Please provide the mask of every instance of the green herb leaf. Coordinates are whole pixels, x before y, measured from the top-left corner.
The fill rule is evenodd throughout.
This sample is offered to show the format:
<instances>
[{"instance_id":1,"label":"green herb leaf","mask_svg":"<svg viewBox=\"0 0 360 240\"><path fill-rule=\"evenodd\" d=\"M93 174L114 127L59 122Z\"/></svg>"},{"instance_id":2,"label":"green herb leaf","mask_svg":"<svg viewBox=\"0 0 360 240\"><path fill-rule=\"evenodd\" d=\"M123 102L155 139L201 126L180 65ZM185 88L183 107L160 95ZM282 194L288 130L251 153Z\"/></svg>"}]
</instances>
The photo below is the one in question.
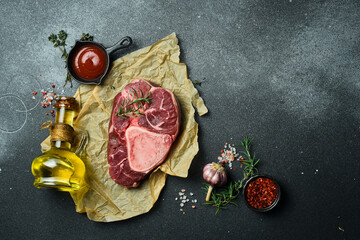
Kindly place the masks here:
<instances>
[{"instance_id":1,"label":"green herb leaf","mask_svg":"<svg viewBox=\"0 0 360 240\"><path fill-rule=\"evenodd\" d=\"M148 96L146 98L140 97L139 99L137 91L133 88L129 90L130 93L127 98L123 101L121 106L118 111L115 115L125 119L127 118L129 114L132 114L136 116L143 115L144 115L140 110L144 107L143 102L144 101L149 104L151 99L150 96L151 93L149 92ZM139 105L136 109L132 108L132 105L136 103L140 103L140 107ZM126 110L124 112L124 109L128 109ZM141 91L140 89L141 94L143 95ZM132 100L129 99L131 98Z\"/></svg>"},{"instance_id":2,"label":"green herb leaf","mask_svg":"<svg viewBox=\"0 0 360 240\"><path fill-rule=\"evenodd\" d=\"M80 41L93 41L93 36L89 35L89 33L83 33L80 39Z\"/></svg>"},{"instance_id":3,"label":"green herb leaf","mask_svg":"<svg viewBox=\"0 0 360 240\"><path fill-rule=\"evenodd\" d=\"M201 86L202 82L200 81L195 81L197 80L191 82L195 85L197 85Z\"/></svg>"}]
</instances>

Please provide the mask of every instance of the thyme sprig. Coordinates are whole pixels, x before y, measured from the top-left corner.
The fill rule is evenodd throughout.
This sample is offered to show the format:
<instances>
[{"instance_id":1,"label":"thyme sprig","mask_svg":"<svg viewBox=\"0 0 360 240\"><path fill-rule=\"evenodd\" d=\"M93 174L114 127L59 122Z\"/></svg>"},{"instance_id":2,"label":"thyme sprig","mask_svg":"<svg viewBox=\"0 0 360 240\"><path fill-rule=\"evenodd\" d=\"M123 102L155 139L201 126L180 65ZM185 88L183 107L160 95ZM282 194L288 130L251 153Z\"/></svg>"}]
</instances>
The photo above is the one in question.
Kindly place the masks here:
<instances>
[{"instance_id":1,"label":"thyme sprig","mask_svg":"<svg viewBox=\"0 0 360 240\"><path fill-rule=\"evenodd\" d=\"M48 38L49 41L53 43L54 48L59 48L62 54L61 58L63 58L65 62L65 68L67 68L67 63L68 53L65 47L67 44L66 45L67 33L63 30L61 30L57 35L52 33ZM80 39L80 41L93 41L93 36L89 35L89 33L83 33ZM65 81L64 86L68 83L66 82L70 82L72 88L72 81L73 79L71 75L67 69L67 73Z\"/></svg>"},{"instance_id":2,"label":"thyme sprig","mask_svg":"<svg viewBox=\"0 0 360 240\"><path fill-rule=\"evenodd\" d=\"M239 180L230 182L231 183L222 190L219 194L214 190L212 193L210 201L203 203L205 204L213 206L217 208L215 215L217 215L221 209L226 209L229 204L233 205L238 206L234 201L238 196L245 182L249 177L253 176L255 172L258 172L258 169L256 167L260 160L255 158L255 153L251 156L251 144L253 140L248 137L245 137L241 144L245 151L240 151L247 157L240 162L246 166L243 169L243 178ZM204 184L207 185L203 189L207 192L210 185Z\"/></svg>"},{"instance_id":3,"label":"thyme sprig","mask_svg":"<svg viewBox=\"0 0 360 240\"><path fill-rule=\"evenodd\" d=\"M151 93L149 91L149 93L144 99L143 94L143 92L139 88L140 96L138 95L137 91L133 88L129 90L131 94L127 96L127 97L122 103L118 111L115 115L125 119L131 114L136 115L134 116L143 115L143 113L139 110L144 107L143 102L145 102L149 105L151 98L150 97ZM140 103L139 104L137 108L132 108L131 106L136 103ZM133 100L131 102L130 100L130 96L131 96Z\"/></svg>"}]
</instances>

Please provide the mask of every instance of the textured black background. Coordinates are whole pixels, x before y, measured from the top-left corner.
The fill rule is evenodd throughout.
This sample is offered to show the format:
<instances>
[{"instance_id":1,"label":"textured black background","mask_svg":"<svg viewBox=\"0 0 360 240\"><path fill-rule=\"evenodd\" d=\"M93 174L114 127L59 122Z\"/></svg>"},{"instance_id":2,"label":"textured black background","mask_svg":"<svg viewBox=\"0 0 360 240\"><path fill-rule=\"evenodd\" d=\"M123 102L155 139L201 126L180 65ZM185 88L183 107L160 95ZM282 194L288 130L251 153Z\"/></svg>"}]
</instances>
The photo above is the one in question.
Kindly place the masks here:
<instances>
[{"instance_id":1,"label":"textured black background","mask_svg":"<svg viewBox=\"0 0 360 240\"><path fill-rule=\"evenodd\" d=\"M0 103L0 129L17 129L26 119L26 123L20 131L12 134L0 132L0 239L247 239L360 239L359 143L360 117L359 97L360 83L360 53L360 1L300 1L296 0L205 1L11 1L0 0L0 7L0 70L1 74ZM40 143L49 133L40 130L40 124L49 119L44 110L32 99L31 90L46 88L55 83L57 92L61 91L65 73L59 53L46 39L49 34L61 29L68 31L70 43L82 32L95 33L95 40L110 45L125 35L133 37L135 45L124 52L118 53L117 57L151 44L173 32L177 32L181 49L181 61L187 64L190 79L204 82L198 89L210 110L206 116L198 117L200 153L194 159L186 179L169 177L157 203L149 213L122 222L108 223L96 223L87 219L86 214L76 214L72 200L67 193L39 190L32 186L33 178L30 169L32 159L40 154ZM232 206L215 217L213 208L199 204L196 210L186 208L186 215L180 214L178 203L174 199L182 188L192 191L201 203L206 194L201 190L203 165L216 159L225 142L238 143L246 134L255 137L254 148L261 160L260 172L274 176L282 187L283 195L278 207L271 212L263 214L253 212L245 206L242 198L238 198L239 207ZM23 101L29 111L25 114L13 109L25 109L17 98L3 96L11 92ZM74 88L65 87L65 94L72 95L78 87L76 82Z\"/></svg>"}]
</instances>

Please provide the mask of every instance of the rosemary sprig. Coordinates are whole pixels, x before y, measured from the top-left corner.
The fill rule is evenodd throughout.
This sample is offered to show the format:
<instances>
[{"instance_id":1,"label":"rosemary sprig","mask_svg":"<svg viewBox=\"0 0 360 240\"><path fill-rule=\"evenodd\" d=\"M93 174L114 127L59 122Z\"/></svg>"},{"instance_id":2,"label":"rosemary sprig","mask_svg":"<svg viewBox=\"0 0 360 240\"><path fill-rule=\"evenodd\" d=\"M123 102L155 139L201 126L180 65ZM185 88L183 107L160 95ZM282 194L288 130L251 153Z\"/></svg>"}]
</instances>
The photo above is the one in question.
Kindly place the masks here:
<instances>
[{"instance_id":1,"label":"rosemary sprig","mask_svg":"<svg viewBox=\"0 0 360 240\"><path fill-rule=\"evenodd\" d=\"M127 118L129 114L134 114L135 116L142 115L144 114L139 110L144 107L143 102L147 102L145 103L149 104L151 99L150 96L150 91L146 98L143 97L143 93L140 88L139 91L141 95L139 97L137 92L133 87L131 90L130 88L130 93L133 100L131 102L130 99L130 95L123 101L118 111L115 115L125 119ZM131 107L131 106L136 103L140 103L138 107L136 109Z\"/></svg>"},{"instance_id":2,"label":"rosemary sprig","mask_svg":"<svg viewBox=\"0 0 360 240\"><path fill-rule=\"evenodd\" d=\"M251 144L253 140L248 137L245 137L241 144L245 151L241 151L246 157L248 159L241 160L241 163L245 165L243 172L243 178L239 180L230 182L231 183L222 190L219 194L214 190L213 190L210 201L204 203L204 204L211 205L217 208L215 215L217 215L221 209L226 209L229 204L233 205L238 206L234 201L238 196L245 182L249 177L253 176L254 173L258 171L256 167L260 160L255 158L255 152L252 157L251 152ZM206 184L206 185L203 189L207 192L210 185Z\"/></svg>"},{"instance_id":3,"label":"rosemary sprig","mask_svg":"<svg viewBox=\"0 0 360 240\"><path fill-rule=\"evenodd\" d=\"M66 44L67 34L64 30L61 30L57 35L55 34L50 34L50 36L48 38L49 41L53 43L54 48L59 48L62 54L61 58L63 58L65 62L65 68L67 68L67 64L66 66L68 54L66 48L64 47L68 44ZM93 36L89 35L89 33L83 33L80 39L80 41L93 41ZM70 82L72 88L72 79L73 79L68 70L67 69L67 73L64 85L65 86L67 82Z\"/></svg>"}]
</instances>

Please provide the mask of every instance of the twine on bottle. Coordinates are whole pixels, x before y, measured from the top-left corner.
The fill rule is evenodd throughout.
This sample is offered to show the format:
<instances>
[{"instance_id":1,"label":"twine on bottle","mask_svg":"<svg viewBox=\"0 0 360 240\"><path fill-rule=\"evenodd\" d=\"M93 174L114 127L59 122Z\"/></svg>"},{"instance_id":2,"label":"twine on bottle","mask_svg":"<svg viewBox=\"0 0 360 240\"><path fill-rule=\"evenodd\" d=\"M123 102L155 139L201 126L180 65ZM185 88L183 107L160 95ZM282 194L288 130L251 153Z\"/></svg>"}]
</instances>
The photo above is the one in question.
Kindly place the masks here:
<instances>
[{"instance_id":1,"label":"twine on bottle","mask_svg":"<svg viewBox=\"0 0 360 240\"><path fill-rule=\"evenodd\" d=\"M50 141L65 141L71 143L73 142L74 129L70 125L63 123L57 123L53 124L52 121L45 121L41 126L42 129L46 129L49 128L50 134Z\"/></svg>"}]
</instances>

